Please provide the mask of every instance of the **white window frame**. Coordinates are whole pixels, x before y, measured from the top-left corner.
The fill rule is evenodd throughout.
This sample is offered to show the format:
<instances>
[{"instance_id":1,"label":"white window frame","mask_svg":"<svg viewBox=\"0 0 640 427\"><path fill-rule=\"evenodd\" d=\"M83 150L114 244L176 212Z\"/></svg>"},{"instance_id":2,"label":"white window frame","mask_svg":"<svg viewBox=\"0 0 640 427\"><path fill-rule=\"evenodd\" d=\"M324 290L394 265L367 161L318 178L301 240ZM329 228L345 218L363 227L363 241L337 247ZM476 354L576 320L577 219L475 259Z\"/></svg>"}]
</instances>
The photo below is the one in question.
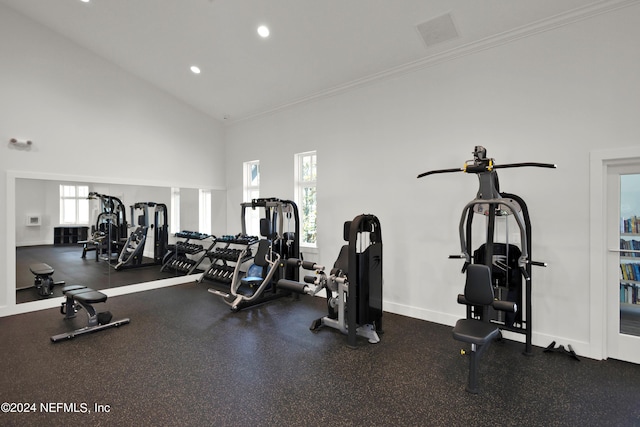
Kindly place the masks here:
<instances>
[{"instance_id":1,"label":"white window frame","mask_svg":"<svg viewBox=\"0 0 640 427\"><path fill-rule=\"evenodd\" d=\"M176 187L171 187L171 204L170 227L170 233L173 234L180 232L180 188Z\"/></svg>"},{"instance_id":2,"label":"white window frame","mask_svg":"<svg viewBox=\"0 0 640 427\"><path fill-rule=\"evenodd\" d=\"M249 202L260 197L260 160L251 160L243 163L243 202ZM246 231L247 235L254 236L259 236L259 221L260 213L258 209L248 209L244 212L247 217L245 219ZM254 173L256 174L254 178Z\"/></svg>"},{"instance_id":3,"label":"white window frame","mask_svg":"<svg viewBox=\"0 0 640 427\"><path fill-rule=\"evenodd\" d=\"M243 202L250 202L254 199L259 198L260 182L260 160L252 160L254 161L243 162ZM254 171L256 174L255 179L253 176Z\"/></svg>"},{"instance_id":4,"label":"white window frame","mask_svg":"<svg viewBox=\"0 0 640 427\"><path fill-rule=\"evenodd\" d=\"M300 215L300 246L317 248L317 150L295 154L294 172L295 176L294 181L295 188L294 199L298 207ZM306 201L304 196L306 191L313 189L315 196L315 204L307 216L307 210ZM307 234L305 228L310 220L314 223L314 227L313 240L307 239ZM305 169L304 164L309 158L312 165L312 170L311 175L305 176Z\"/></svg>"},{"instance_id":5,"label":"white window frame","mask_svg":"<svg viewBox=\"0 0 640 427\"><path fill-rule=\"evenodd\" d=\"M77 225L88 225L90 212L88 194L89 196L89 187L86 185L72 185L60 184L60 224ZM74 212L68 212L70 207ZM71 201L71 205L67 204Z\"/></svg>"},{"instance_id":6,"label":"white window frame","mask_svg":"<svg viewBox=\"0 0 640 427\"><path fill-rule=\"evenodd\" d=\"M199 189L199 232L206 234L211 234L211 190Z\"/></svg>"}]
</instances>

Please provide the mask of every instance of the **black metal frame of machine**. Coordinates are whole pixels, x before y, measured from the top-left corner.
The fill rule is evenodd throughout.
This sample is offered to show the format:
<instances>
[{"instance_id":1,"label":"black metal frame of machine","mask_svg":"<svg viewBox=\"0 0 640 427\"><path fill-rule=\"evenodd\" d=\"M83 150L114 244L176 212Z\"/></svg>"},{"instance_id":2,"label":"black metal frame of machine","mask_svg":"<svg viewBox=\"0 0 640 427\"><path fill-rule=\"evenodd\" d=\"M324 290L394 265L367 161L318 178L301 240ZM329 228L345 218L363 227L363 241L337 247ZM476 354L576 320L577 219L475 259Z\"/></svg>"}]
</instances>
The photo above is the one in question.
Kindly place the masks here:
<instances>
[{"instance_id":1,"label":"black metal frame of machine","mask_svg":"<svg viewBox=\"0 0 640 427\"><path fill-rule=\"evenodd\" d=\"M290 258L300 258L299 235L299 214L297 206L293 201L274 198L260 198L241 204L241 215L242 233L235 236L220 236L200 262L206 258L210 261L210 265L197 282L209 280L212 286L208 291L223 298L224 302L234 311L286 296L291 296L291 291L278 287L278 279L298 280L299 269L284 261ZM263 214L260 220L260 232L263 237L247 236L248 209L263 209ZM251 262L257 265L263 270L259 276L252 276L249 271Z\"/></svg>"},{"instance_id":2,"label":"black metal frame of machine","mask_svg":"<svg viewBox=\"0 0 640 427\"><path fill-rule=\"evenodd\" d=\"M487 265L492 270L494 279L500 275L505 276L507 281L516 278L524 278L524 304L522 304L522 293L520 288L516 303L520 307L524 306L524 319L515 316L511 319L501 320L493 319L485 321L500 323L500 329L525 334L525 354L532 355L532 310L531 291L532 285L531 266L546 266L546 263L531 261L531 225L528 209L523 199L513 194L500 192L496 169L527 167L556 168L556 164L529 162L497 165L493 158L486 158L486 148L476 145L473 152L474 160L467 161L462 168L435 170L419 174L418 178L435 174L458 172L477 174L479 181L479 189L476 197L464 207L459 224L461 255L449 258L464 258L463 274L472 262L472 247L471 236L473 216L477 213L487 217L486 240L481 254L476 249L473 262ZM501 253L495 241L495 225L496 217L513 214L520 233L520 242L519 255L514 261L514 266L510 264L508 251L513 246L506 243L504 249L507 253ZM480 311L476 312L473 306L467 304L467 318L478 318L482 316Z\"/></svg>"},{"instance_id":3,"label":"black metal frame of machine","mask_svg":"<svg viewBox=\"0 0 640 427\"><path fill-rule=\"evenodd\" d=\"M325 288L327 296L328 315L314 321L310 328L313 332L323 326L334 328L347 335L347 342L350 347L356 347L358 335L367 339L372 344L380 341L379 335L382 331L382 288L383 284L382 241L380 223L376 216L368 214L362 214L345 223L344 238L349 243L343 246L330 274L326 275L324 266L312 262L293 259L288 260L289 264L316 272L315 276L306 276L303 283L285 279L278 282L279 286L298 293L315 295Z\"/></svg>"},{"instance_id":4,"label":"black metal frame of machine","mask_svg":"<svg viewBox=\"0 0 640 427\"><path fill-rule=\"evenodd\" d=\"M139 202L131 207L131 217L135 218L135 210L141 210L142 214L138 216L138 225L134 231L130 234L123 246L115 263L111 265L117 270L122 270L130 268L136 268L157 265L162 265L165 256L168 250L168 210L166 204L151 202ZM144 248L146 244L149 226L149 209L154 208L154 222L152 226L154 238L154 244L153 257L151 261L144 262Z\"/></svg>"}]
</instances>

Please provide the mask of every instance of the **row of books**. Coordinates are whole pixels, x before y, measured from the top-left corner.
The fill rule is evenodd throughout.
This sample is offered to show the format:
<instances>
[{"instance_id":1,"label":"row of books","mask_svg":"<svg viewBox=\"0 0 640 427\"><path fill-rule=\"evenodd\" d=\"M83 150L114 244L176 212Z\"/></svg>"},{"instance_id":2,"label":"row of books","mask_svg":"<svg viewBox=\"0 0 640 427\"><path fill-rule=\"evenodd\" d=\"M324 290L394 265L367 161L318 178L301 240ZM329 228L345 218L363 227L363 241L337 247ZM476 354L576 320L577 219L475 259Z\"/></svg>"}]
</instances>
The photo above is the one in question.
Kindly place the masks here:
<instances>
[{"instance_id":1,"label":"row of books","mask_svg":"<svg viewBox=\"0 0 640 427\"><path fill-rule=\"evenodd\" d=\"M620 283L620 303L636 304L640 303L639 298L639 286L635 284L626 284Z\"/></svg>"},{"instance_id":2,"label":"row of books","mask_svg":"<svg viewBox=\"0 0 640 427\"><path fill-rule=\"evenodd\" d=\"M640 251L640 241L636 240L630 240L620 239L620 249L623 250L627 249L628 250L633 250ZM640 257L640 253L626 252L621 252L621 256L623 256Z\"/></svg>"},{"instance_id":3,"label":"row of books","mask_svg":"<svg viewBox=\"0 0 640 427\"><path fill-rule=\"evenodd\" d=\"M623 233L631 233L640 234L640 217L635 216L625 219L621 219L621 227L620 231Z\"/></svg>"},{"instance_id":4,"label":"row of books","mask_svg":"<svg viewBox=\"0 0 640 427\"><path fill-rule=\"evenodd\" d=\"M631 262L629 263L620 263L621 275L621 279L627 281L640 281L640 263Z\"/></svg>"}]
</instances>

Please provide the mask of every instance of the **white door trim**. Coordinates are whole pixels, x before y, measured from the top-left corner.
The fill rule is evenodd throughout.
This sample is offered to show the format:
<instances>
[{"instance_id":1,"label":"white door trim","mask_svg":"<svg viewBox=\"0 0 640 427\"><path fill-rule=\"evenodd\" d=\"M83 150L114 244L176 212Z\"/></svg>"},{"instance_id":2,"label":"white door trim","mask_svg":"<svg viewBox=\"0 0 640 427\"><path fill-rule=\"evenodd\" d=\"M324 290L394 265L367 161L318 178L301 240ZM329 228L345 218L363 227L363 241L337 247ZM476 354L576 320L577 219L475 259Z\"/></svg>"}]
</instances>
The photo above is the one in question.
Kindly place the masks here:
<instances>
[{"instance_id":1,"label":"white door trim","mask_svg":"<svg viewBox=\"0 0 640 427\"><path fill-rule=\"evenodd\" d=\"M590 152L590 253L589 257L590 271L590 344L592 357L598 359L604 359L608 358L607 349L607 322L606 263L608 252L606 237L606 197L607 171L610 166L617 166L632 161L640 161L640 146Z\"/></svg>"}]
</instances>

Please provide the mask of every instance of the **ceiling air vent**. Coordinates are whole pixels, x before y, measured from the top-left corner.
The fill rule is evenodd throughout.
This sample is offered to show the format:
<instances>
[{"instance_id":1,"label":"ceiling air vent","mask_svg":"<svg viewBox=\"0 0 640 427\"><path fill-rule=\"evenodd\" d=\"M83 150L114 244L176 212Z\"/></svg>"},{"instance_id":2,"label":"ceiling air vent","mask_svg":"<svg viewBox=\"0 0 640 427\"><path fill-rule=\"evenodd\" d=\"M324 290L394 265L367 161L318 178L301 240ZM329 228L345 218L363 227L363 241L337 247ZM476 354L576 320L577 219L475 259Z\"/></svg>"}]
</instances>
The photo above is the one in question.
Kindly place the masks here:
<instances>
[{"instance_id":1,"label":"ceiling air vent","mask_svg":"<svg viewBox=\"0 0 640 427\"><path fill-rule=\"evenodd\" d=\"M451 14L448 13L441 16L419 24L416 27L427 47L430 47L456 38L459 36L453 21Z\"/></svg>"}]
</instances>

